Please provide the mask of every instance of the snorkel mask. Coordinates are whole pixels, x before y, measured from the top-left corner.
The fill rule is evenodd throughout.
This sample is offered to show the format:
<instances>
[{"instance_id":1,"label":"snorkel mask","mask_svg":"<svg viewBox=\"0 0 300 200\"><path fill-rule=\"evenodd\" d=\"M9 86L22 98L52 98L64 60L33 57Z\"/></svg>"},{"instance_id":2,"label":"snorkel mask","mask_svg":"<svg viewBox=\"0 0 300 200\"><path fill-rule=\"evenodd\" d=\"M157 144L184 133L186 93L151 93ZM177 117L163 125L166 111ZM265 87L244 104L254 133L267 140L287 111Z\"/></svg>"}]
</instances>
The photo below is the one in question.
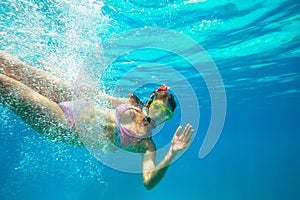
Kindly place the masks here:
<instances>
[{"instance_id":1,"label":"snorkel mask","mask_svg":"<svg viewBox=\"0 0 300 200\"><path fill-rule=\"evenodd\" d=\"M174 115L172 110L163 102L160 100L154 100L157 95L157 92L164 91L162 92L166 92L166 90L171 89L164 84L154 91L152 93L146 102L147 103L142 103L142 102L136 95L132 94L131 93L131 98L133 98L138 105L140 107L141 107L145 117L144 117L147 122L153 124L153 127L156 127L156 123L154 119L153 119L148 115L149 109L151 106L151 110L155 113L164 112L166 112L165 119L166 120L170 120L173 116Z\"/></svg>"},{"instance_id":2,"label":"snorkel mask","mask_svg":"<svg viewBox=\"0 0 300 200\"><path fill-rule=\"evenodd\" d=\"M174 115L172 111L165 103L160 100L154 100L150 105L149 110L150 108L153 113L159 113L164 112L165 114L165 120L171 120Z\"/></svg>"},{"instance_id":3,"label":"snorkel mask","mask_svg":"<svg viewBox=\"0 0 300 200\"><path fill-rule=\"evenodd\" d=\"M161 86L151 94L147 101L144 105L144 108L149 110L151 107L151 110L155 113L166 112L165 116L165 120L168 120L172 119L173 115L174 115L172 111L165 103L160 100L154 100L157 95L157 92L161 91L165 92L170 88L165 85L163 85ZM145 110L145 116L146 120L150 123L152 119L148 116L147 112Z\"/></svg>"}]
</instances>

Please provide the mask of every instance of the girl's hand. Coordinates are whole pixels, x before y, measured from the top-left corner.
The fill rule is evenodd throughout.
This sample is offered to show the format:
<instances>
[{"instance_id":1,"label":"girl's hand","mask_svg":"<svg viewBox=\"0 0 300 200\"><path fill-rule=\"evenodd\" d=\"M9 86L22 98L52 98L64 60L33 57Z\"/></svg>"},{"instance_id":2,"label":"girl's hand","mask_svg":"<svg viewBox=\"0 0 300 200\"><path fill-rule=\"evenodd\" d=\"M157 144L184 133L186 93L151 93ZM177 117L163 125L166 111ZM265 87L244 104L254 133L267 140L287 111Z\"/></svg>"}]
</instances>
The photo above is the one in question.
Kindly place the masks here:
<instances>
[{"instance_id":1,"label":"girl's hand","mask_svg":"<svg viewBox=\"0 0 300 200\"><path fill-rule=\"evenodd\" d=\"M192 142L192 136L194 132L191 125L187 124L182 134L180 136L180 133L182 129L182 128L180 125L176 131L172 140L172 144L171 148L173 152L177 152L182 150L188 147Z\"/></svg>"}]
</instances>

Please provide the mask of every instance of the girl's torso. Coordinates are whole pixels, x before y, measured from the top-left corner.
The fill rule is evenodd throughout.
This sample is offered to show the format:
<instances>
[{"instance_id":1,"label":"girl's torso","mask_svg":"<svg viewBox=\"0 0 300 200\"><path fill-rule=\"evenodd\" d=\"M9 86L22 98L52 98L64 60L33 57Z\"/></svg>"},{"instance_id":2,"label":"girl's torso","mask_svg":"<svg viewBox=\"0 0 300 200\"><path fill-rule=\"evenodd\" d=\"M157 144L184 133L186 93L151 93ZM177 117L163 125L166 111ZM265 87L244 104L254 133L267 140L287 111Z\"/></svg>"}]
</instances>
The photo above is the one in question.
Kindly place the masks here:
<instances>
[{"instance_id":1,"label":"girl's torso","mask_svg":"<svg viewBox=\"0 0 300 200\"><path fill-rule=\"evenodd\" d=\"M120 105L115 109L102 108L100 107L95 108L94 105L90 104L86 105L75 124L73 129L79 130L85 132L85 135L90 135L92 139L97 137L101 140L100 136L104 137L117 147L124 149L132 149L129 151L140 151L140 148L144 150L140 141L145 140L151 138L152 128L150 124L145 122L143 112L142 114L141 110L135 109L130 106L126 106L126 108L121 108L126 105ZM88 140L92 143L95 142Z\"/></svg>"}]
</instances>

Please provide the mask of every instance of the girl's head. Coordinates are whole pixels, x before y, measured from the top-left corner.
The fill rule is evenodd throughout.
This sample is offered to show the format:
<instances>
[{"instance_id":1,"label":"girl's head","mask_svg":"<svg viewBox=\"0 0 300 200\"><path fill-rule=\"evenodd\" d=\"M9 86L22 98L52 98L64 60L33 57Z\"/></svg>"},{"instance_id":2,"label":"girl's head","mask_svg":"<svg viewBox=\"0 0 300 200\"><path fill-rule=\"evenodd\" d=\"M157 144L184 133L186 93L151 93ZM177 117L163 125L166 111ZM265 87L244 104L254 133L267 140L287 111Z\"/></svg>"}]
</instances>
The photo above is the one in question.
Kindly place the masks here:
<instances>
[{"instance_id":1,"label":"girl's head","mask_svg":"<svg viewBox=\"0 0 300 200\"><path fill-rule=\"evenodd\" d=\"M156 92L156 96L155 100L160 100L164 102L171 110L173 113L176 107L176 103L173 95L165 91L158 91Z\"/></svg>"},{"instance_id":2,"label":"girl's head","mask_svg":"<svg viewBox=\"0 0 300 200\"><path fill-rule=\"evenodd\" d=\"M165 91L156 91L154 100L152 101L149 107L149 114L152 119L154 119L156 124L158 125L166 121L166 120L170 120L173 116L173 113L176 107L176 103L173 95Z\"/></svg>"}]
</instances>

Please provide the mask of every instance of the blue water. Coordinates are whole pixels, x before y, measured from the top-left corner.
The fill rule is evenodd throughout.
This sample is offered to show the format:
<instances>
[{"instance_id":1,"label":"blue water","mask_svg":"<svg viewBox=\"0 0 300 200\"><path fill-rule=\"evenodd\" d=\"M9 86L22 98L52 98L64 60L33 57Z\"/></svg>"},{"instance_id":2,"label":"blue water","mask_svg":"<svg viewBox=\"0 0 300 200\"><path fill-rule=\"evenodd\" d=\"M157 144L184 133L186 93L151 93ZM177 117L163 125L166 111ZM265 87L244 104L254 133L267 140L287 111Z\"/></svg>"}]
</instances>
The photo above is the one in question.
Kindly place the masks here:
<instances>
[{"instance_id":1,"label":"blue water","mask_svg":"<svg viewBox=\"0 0 300 200\"><path fill-rule=\"evenodd\" d=\"M140 174L122 172L101 164L85 147L72 147L50 141L36 133L8 109L0 104L0 160L0 200L33 199L175 199L207 200L224 199L232 200L251 199L300 199L300 145L300 73L299 69L300 57L300 2L295 0L284 1L257 0L253 1L229 0L187 0L183 1L169 0L154 1L134 0L127 1L65 0L61 1L49 0L44 1L32 0L5 0L0 2L0 49L17 56L26 63L42 68L41 60L57 67L56 75L66 78L78 78L78 70L83 66L96 72L97 87L108 93L121 96L133 91L142 98L146 98L162 80L170 85L179 105L175 112L175 119L166 123L165 131L155 136L154 140L158 147L168 144L177 126L185 121L179 117L185 113L182 102L186 102L188 109L194 108L185 115L200 113L199 127L191 147L177 160L172 164L163 180L157 187L149 192L144 188ZM195 59L201 64L206 63L207 59L216 66L221 76L222 84L211 79L213 87L209 88L204 78L212 71L197 71L193 65L173 51L150 48L143 49L138 44L154 43L150 36L145 38L133 34L134 42L130 43L124 39L126 48L119 42L117 47L109 47L117 55L121 48L132 50L121 55L111 62L107 62L111 58L106 53L112 38L117 38L133 29L141 31L150 29L174 31L201 46L208 55ZM212 150L203 159L199 159L199 150L208 131L214 105L211 98L211 89L219 98L224 84L226 94L226 115L220 138ZM164 37L161 33L154 37L168 49L172 44L192 56L194 52L192 47L184 40L175 41L173 37ZM175 75L164 70L166 66L183 76L178 79ZM196 93L197 103L191 102L191 90Z\"/></svg>"}]
</instances>

